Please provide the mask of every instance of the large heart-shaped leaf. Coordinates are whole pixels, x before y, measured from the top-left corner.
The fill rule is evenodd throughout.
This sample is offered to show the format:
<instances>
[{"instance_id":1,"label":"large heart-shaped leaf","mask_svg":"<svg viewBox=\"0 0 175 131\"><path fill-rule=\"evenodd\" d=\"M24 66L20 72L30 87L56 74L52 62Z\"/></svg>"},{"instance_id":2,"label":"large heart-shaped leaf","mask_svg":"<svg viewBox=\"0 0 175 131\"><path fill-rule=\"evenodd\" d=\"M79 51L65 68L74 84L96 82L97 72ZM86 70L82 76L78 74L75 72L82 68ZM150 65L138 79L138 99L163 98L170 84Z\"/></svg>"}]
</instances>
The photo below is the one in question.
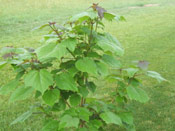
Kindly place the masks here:
<instances>
[{"instance_id":1,"label":"large heart-shaped leaf","mask_svg":"<svg viewBox=\"0 0 175 131\"><path fill-rule=\"evenodd\" d=\"M74 106L78 106L76 105L80 104L81 99L80 95L76 94L74 94L70 96L69 100L71 105Z\"/></svg>"},{"instance_id":2,"label":"large heart-shaped leaf","mask_svg":"<svg viewBox=\"0 0 175 131\"><path fill-rule=\"evenodd\" d=\"M127 73L130 78L134 76L139 70L136 68L127 68L129 69L124 69Z\"/></svg>"},{"instance_id":3,"label":"large heart-shaped leaf","mask_svg":"<svg viewBox=\"0 0 175 131\"><path fill-rule=\"evenodd\" d=\"M86 86L81 86L83 87L79 87L79 93L85 98L88 96L89 92Z\"/></svg>"},{"instance_id":4,"label":"large heart-shaped leaf","mask_svg":"<svg viewBox=\"0 0 175 131\"><path fill-rule=\"evenodd\" d=\"M112 112L106 112L101 114L100 113L100 117L108 124L112 123L118 125L122 125L122 121L121 121L120 117Z\"/></svg>"},{"instance_id":5,"label":"large heart-shaped leaf","mask_svg":"<svg viewBox=\"0 0 175 131\"><path fill-rule=\"evenodd\" d=\"M105 12L104 14L104 18L109 21L115 20L113 19L117 16L116 15L111 13Z\"/></svg>"},{"instance_id":6,"label":"large heart-shaped leaf","mask_svg":"<svg viewBox=\"0 0 175 131\"><path fill-rule=\"evenodd\" d=\"M93 62L95 61L87 57L84 58L79 60L75 63L76 68L80 71L85 72L92 74L97 74L97 66L95 62Z\"/></svg>"},{"instance_id":7,"label":"large heart-shaped leaf","mask_svg":"<svg viewBox=\"0 0 175 131\"><path fill-rule=\"evenodd\" d=\"M1 63L0 61L0 69L1 69L8 63L6 61L2 61Z\"/></svg>"},{"instance_id":8,"label":"large heart-shaped leaf","mask_svg":"<svg viewBox=\"0 0 175 131\"><path fill-rule=\"evenodd\" d=\"M56 79L56 85L57 85L59 89L66 90L74 91L78 91L78 89L73 78L71 74L67 73L63 72L65 73L62 73L58 75L57 74L55 81Z\"/></svg>"},{"instance_id":9,"label":"large heart-shaped leaf","mask_svg":"<svg viewBox=\"0 0 175 131\"><path fill-rule=\"evenodd\" d=\"M121 66L121 65L120 61L115 58L114 56L108 55L106 55L106 54L102 56L102 60L111 67L114 68L120 68Z\"/></svg>"},{"instance_id":10,"label":"large heart-shaped leaf","mask_svg":"<svg viewBox=\"0 0 175 131\"><path fill-rule=\"evenodd\" d=\"M101 120L93 119L95 120L90 120L88 123L88 125L89 129L95 131L99 131L99 128L103 125ZM87 131L88 131L88 130L87 129Z\"/></svg>"},{"instance_id":11,"label":"large heart-shaped leaf","mask_svg":"<svg viewBox=\"0 0 175 131\"><path fill-rule=\"evenodd\" d=\"M31 71L27 74L26 75L24 79L24 80L26 87L29 86L30 86L39 91L42 93L44 93L48 88L50 86L53 84L53 80L52 76L47 70L43 69L41 70L33 70Z\"/></svg>"},{"instance_id":12,"label":"large heart-shaped leaf","mask_svg":"<svg viewBox=\"0 0 175 131\"><path fill-rule=\"evenodd\" d=\"M30 110L26 112L21 115L13 121L10 125L13 125L19 122L23 122L27 119L32 115L32 111Z\"/></svg>"},{"instance_id":13,"label":"large heart-shaped leaf","mask_svg":"<svg viewBox=\"0 0 175 131\"><path fill-rule=\"evenodd\" d=\"M89 120L90 115L92 115L92 114L87 108L79 107L78 110L78 115L80 119L88 122Z\"/></svg>"},{"instance_id":14,"label":"large heart-shaped leaf","mask_svg":"<svg viewBox=\"0 0 175 131\"><path fill-rule=\"evenodd\" d=\"M149 98L145 91L142 89L138 87L129 86L128 88L127 86L127 93L129 97L131 100L135 100L143 103L147 102L149 99Z\"/></svg>"},{"instance_id":15,"label":"large heart-shaped leaf","mask_svg":"<svg viewBox=\"0 0 175 131\"><path fill-rule=\"evenodd\" d=\"M34 89L30 87L26 87L22 86L22 87L17 88L12 94L9 101L12 102L19 100L23 100L29 97Z\"/></svg>"},{"instance_id":16,"label":"large heart-shaped leaf","mask_svg":"<svg viewBox=\"0 0 175 131\"><path fill-rule=\"evenodd\" d=\"M57 89L50 89L52 90L47 90L42 97L46 104L50 105L51 106L55 104L55 101L56 103L59 99L60 95L60 91Z\"/></svg>"},{"instance_id":17,"label":"large heart-shaped leaf","mask_svg":"<svg viewBox=\"0 0 175 131\"><path fill-rule=\"evenodd\" d=\"M150 77L157 79L158 82L167 81L167 80L163 78L160 74L154 71L147 71L147 75Z\"/></svg>"},{"instance_id":18,"label":"large heart-shaped leaf","mask_svg":"<svg viewBox=\"0 0 175 131\"><path fill-rule=\"evenodd\" d=\"M119 115L123 122L127 123L128 124L133 125L133 118L132 113L128 112L123 112L119 114Z\"/></svg>"},{"instance_id":19,"label":"large heart-shaped leaf","mask_svg":"<svg viewBox=\"0 0 175 131\"><path fill-rule=\"evenodd\" d=\"M49 119L44 122L44 127L43 125L42 131L58 131L59 126L59 122L57 120Z\"/></svg>"},{"instance_id":20,"label":"large heart-shaped leaf","mask_svg":"<svg viewBox=\"0 0 175 131\"><path fill-rule=\"evenodd\" d=\"M60 43L56 43L58 42L54 40L45 44L36 50L37 55L38 57L41 61L47 59L51 58L55 58L59 59L68 53L69 53L67 49L71 50L69 51L74 51L77 44L77 40L72 38L69 38L64 40Z\"/></svg>"},{"instance_id":21,"label":"large heart-shaped leaf","mask_svg":"<svg viewBox=\"0 0 175 131\"><path fill-rule=\"evenodd\" d=\"M69 39L64 40L59 44L63 45L66 49L67 47L70 51L74 51L77 44L77 40L72 38L67 38Z\"/></svg>"},{"instance_id":22,"label":"large heart-shaped leaf","mask_svg":"<svg viewBox=\"0 0 175 131\"><path fill-rule=\"evenodd\" d=\"M107 52L108 51L116 55L121 55L119 56L123 55L124 51L121 46L117 39L115 38L111 35L107 33L105 34L102 36L103 35L98 35L97 39L97 43L99 47L100 47L105 51Z\"/></svg>"},{"instance_id":23,"label":"large heart-shaped leaf","mask_svg":"<svg viewBox=\"0 0 175 131\"><path fill-rule=\"evenodd\" d=\"M17 79L10 81L9 83L5 85L0 88L0 94L4 94L2 95L10 93L12 91L18 86L19 82L19 80L15 80Z\"/></svg>"},{"instance_id":24,"label":"large heart-shaped leaf","mask_svg":"<svg viewBox=\"0 0 175 131\"><path fill-rule=\"evenodd\" d=\"M60 44L54 43L49 43L47 44L46 44L37 49L36 52L39 60L43 61L43 60L51 58L57 58L59 59L67 53L68 53L65 46L64 46L59 43Z\"/></svg>"},{"instance_id":25,"label":"large heart-shaped leaf","mask_svg":"<svg viewBox=\"0 0 175 131\"><path fill-rule=\"evenodd\" d=\"M66 128L73 127L78 128L79 123L79 119L75 117L70 116L70 115L67 114L63 116L60 120L60 124L59 128L61 128L68 127Z\"/></svg>"},{"instance_id":26,"label":"large heart-shaped leaf","mask_svg":"<svg viewBox=\"0 0 175 131\"><path fill-rule=\"evenodd\" d=\"M108 74L108 69L107 65L101 62L96 62L98 74L102 76L107 76Z\"/></svg>"},{"instance_id":27,"label":"large heart-shaped leaf","mask_svg":"<svg viewBox=\"0 0 175 131\"><path fill-rule=\"evenodd\" d=\"M90 19L88 18L92 19L96 18L98 16L96 12L94 11L85 11L87 12L83 12L73 16L70 18L70 21L77 21L77 19L80 23L84 21Z\"/></svg>"}]
</instances>

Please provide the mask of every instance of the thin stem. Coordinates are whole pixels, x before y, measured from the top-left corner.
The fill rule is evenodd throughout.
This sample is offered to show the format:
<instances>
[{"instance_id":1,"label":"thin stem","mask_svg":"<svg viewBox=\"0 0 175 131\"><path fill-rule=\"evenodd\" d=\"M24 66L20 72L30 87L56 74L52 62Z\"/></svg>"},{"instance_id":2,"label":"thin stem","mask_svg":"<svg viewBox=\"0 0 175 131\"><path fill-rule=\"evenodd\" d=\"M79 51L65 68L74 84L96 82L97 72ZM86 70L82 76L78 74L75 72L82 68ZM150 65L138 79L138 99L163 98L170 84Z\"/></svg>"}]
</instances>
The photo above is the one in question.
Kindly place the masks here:
<instances>
[{"instance_id":1,"label":"thin stem","mask_svg":"<svg viewBox=\"0 0 175 131\"><path fill-rule=\"evenodd\" d=\"M53 26L49 25L51 29L55 32L60 39L61 41L62 39L62 38L59 33L57 29L52 27ZM54 25L54 27L55 27L55 26Z\"/></svg>"},{"instance_id":2,"label":"thin stem","mask_svg":"<svg viewBox=\"0 0 175 131\"><path fill-rule=\"evenodd\" d=\"M80 120L80 128L83 128L85 124L85 121Z\"/></svg>"},{"instance_id":3,"label":"thin stem","mask_svg":"<svg viewBox=\"0 0 175 131\"><path fill-rule=\"evenodd\" d=\"M66 101L68 100L65 100L62 96L61 94L61 96L68 107L71 108L70 104Z\"/></svg>"},{"instance_id":4,"label":"thin stem","mask_svg":"<svg viewBox=\"0 0 175 131\"><path fill-rule=\"evenodd\" d=\"M70 104L64 99L65 103L67 104L69 108L71 108Z\"/></svg>"},{"instance_id":5,"label":"thin stem","mask_svg":"<svg viewBox=\"0 0 175 131\"><path fill-rule=\"evenodd\" d=\"M72 58L65 58L65 57L62 59L73 60L75 59Z\"/></svg>"},{"instance_id":6,"label":"thin stem","mask_svg":"<svg viewBox=\"0 0 175 131\"><path fill-rule=\"evenodd\" d=\"M90 26L91 29L89 37L89 44L91 44L91 41L93 37L92 33L93 29L93 21L91 21L91 28Z\"/></svg>"},{"instance_id":7,"label":"thin stem","mask_svg":"<svg viewBox=\"0 0 175 131\"><path fill-rule=\"evenodd\" d=\"M76 58L72 51L71 51L67 48L66 48L69 53L76 59Z\"/></svg>"},{"instance_id":8,"label":"thin stem","mask_svg":"<svg viewBox=\"0 0 175 131\"><path fill-rule=\"evenodd\" d=\"M81 101L80 107L81 106L82 108L84 104L84 100L82 96Z\"/></svg>"},{"instance_id":9,"label":"thin stem","mask_svg":"<svg viewBox=\"0 0 175 131\"><path fill-rule=\"evenodd\" d=\"M39 106L39 107L47 117L52 117L50 114L46 113L44 108L41 106Z\"/></svg>"},{"instance_id":10,"label":"thin stem","mask_svg":"<svg viewBox=\"0 0 175 131\"><path fill-rule=\"evenodd\" d=\"M134 77L144 75L144 73L140 73L142 74L135 74Z\"/></svg>"},{"instance_id":11,"label":"thin stem","mask_svg":"<svg viewBox=\"0 0 175 131\"><path fill-rule=\"evenodd\" d=\"M86 33L84 36L84 41L86 44Z\"/></svg>"},{"instance_id":12,"label":"thin stem","mask_svg":"<svg viewBox=\"0 0 175 131\"><path fill-rule=\"evenodd\" d=\"M98 26L99 21L98 20L100 19L97 18L95 31L97 32Z\"/></svg>"}]
</instances>

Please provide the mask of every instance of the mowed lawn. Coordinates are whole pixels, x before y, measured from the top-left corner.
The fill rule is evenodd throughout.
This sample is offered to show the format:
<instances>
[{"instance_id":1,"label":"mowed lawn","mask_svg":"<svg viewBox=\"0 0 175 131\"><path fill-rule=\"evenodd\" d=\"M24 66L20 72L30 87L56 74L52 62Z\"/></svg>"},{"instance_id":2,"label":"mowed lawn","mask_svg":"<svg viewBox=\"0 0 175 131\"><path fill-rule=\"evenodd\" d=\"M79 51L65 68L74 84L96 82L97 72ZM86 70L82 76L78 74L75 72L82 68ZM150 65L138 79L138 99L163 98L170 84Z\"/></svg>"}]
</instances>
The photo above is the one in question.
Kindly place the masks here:
<instances>
[{"instance_id":1,"label":"mowed lawn","mask_svg":"<svg viewBox=\"0 0 175 131\"><path fill-rule=\"evenodd\" d=\"M69 16L87 9L93 2L97 2L109 11L121 15L125 16L127 21L119 23L115 22L105 22L106 26L106 31L108 31L118 38L118 39L122 44L125 50L125 54L122 59L123 63L126 65L130 64L135 60L145 60L150 61L149 70L155 70L163 75L170 82L158 83L154 80L146 78L142 78L145 85L145 89L151 98L149 102L145 104L134 102L130 104L134 111L135 124L138 131L175 131L175 0L92 0L25 0L0 0L0 49L4 46L11 45L18 47L38 47L41 43L39 42L42 37L47 31L30 31L35 27L50 21L56 21L62 24ZM40 131L41 127L42 116L33 116L28 120L23 123L11 126L8 125L19 115L25 111L35 102L34 99L30 99L13 103L8 103L9 96L0 96L0 131ZM0 86L6 83L10 80L14 78L11 68L7 67L0 71ZM110 90L109 87L104 87L104 91ZM115 129L110 130L114 131Z\"/></svg>"}]
</instances>

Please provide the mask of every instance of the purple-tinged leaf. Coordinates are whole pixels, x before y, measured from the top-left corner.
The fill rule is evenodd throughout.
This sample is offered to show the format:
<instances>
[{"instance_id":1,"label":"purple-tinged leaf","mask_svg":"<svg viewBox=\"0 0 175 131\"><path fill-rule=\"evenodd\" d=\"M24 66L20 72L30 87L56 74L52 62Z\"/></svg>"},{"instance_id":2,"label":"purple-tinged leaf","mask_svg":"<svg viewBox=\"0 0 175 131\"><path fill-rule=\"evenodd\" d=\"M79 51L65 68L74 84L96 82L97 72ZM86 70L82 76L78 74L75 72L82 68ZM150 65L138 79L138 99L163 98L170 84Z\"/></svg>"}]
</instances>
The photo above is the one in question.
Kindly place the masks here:
<instances>
[{"instance_id":1,"label":"purple-tinged leaf","mask_svg":"<svg viewBox=\"0 0 175 131\"><path fill-rule=\"evenodd\" d=\"M104 13L107 12L105 9L99 6L97 5L99 4L92 3L94 4L90 7L92 7L94 11L97 11L100 18L102 19L104 17Z\"/></svg>"},{"instance_id":2,"label":"purple-tinged leaf","mask_svg":"<svg viewBox=\"0 0 175 131\"><path fill-rule=\"evenodd\" d=\"M146 70L148 68L149 62L145 61L138 61L138 67L144 70Z\"/></svg>"},{"instance_id":3,"label":"purple-tinged leaf","mask_svg":"<svg viewBox=\"0 0 175 131\"><path fill-rule=\"evenodd\" d=\"M16 55L18 55L12 52L10 53L4 54L2 57L5 59L11 58Z\"/></svg>"}]
</instances>

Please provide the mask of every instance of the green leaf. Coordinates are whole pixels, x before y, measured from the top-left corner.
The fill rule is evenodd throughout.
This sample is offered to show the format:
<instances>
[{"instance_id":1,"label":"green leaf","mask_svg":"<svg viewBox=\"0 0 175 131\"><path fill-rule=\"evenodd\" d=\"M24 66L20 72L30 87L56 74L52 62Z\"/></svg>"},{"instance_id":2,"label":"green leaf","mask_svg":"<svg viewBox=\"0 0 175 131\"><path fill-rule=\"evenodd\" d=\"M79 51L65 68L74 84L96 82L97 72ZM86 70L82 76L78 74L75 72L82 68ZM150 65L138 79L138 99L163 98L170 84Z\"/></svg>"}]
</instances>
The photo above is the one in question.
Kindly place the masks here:
<instances>
[{"instance_id":1,"label":"green leaf","mask_svg":"<svg viewBox=\"0 0 175 131\"><path fill-rule=\"evenodd\" d=\"M79 26L75 26L74 29L77 33L78 34L82 34L80 35L85 34L90 35L91 30L90 30L88 26L80 25ZM92 33L94 34L96 32L93 31Z\"/></svg>"},{"instance_id":2,"label":"green leaf","mask_svg":"<svg viewBox=\"0 0 175 131\"><path fill-rule=\"evenodd\" d=\"M58 131L59 126L59 122L56 120L51 119L47 120L45 123L44 121L44 127L43 125L42 131Z\"/></svg>"},{"instance_id":3,"label":"green leaf","mask_svg":"<svg viewBox=\"0 0 175 131\"><path fill-rule=\"evenodd\" d=\"M20 80L21 77L22 79L23 75L24 77L25 71L23 68L21 72L20 68L19 71L20 69L19 73L16 69L16 72L18 72L16 75L16 80Z\"/></svg>"},{"instance_id":4,"label":"green leaf","mask_svg":"<svg viewBox=\"0 0 175 131\"><path fill-rule=\"evenodd\" d=\"M117 16L111 13L105 12L104 14L104 18L109 21L115 20L113 19Z\"/></svg>"},{"instance_id":5,"label":"green leaf","mask_svg":"<svg viewBox=\"0 0 175 131\"><path fill-rule=\"evenodd\" d=\"M76 68L80 71L89 73L95 75L93 74L97 74L97 67L95 62L91 59L87 57L84 58L79 60L75 63Z\"/></svg>"},{"instance_id":6,"label":"green leaf","mask_svg":"<svg viewBox=\"0 0 175 131\"><path fill-rule=\"evenodd\" d=\"M11 47L4 47L0 50L0 54L3 55L11 53L16 53L17 52L17 48Z\"/></svg>"},{"instance_id":7,"label":"green leaf","mask_svg":"<svg viewBox=\"0 0 175 131\"><path fill-rule=\"evenodd\" d=\"M67 128L72 127L78 128L79 123L79 119L66 114L66 115L63 116L60 120L60 127L58 128L62 128L67 127Z\"/></svg>"},{"instance_id":8,"label":"green leaf","mask_svg":"<svg viewBox=\"0 0 175 131\"><path fill-rule=\"evenodd\" d=\"M26 87L22 86L22 87L17 88L12 94L9 101L12 102L19 100L23 100L29 97L32 93L34 89L30 87Z\"/></svg>"},{"instance_id":9,"label":"green leaf","mask_svg":"<svg viewBox=\"0 0 175 131\"><path fill-rule=\"evenodd\" d=\"M46 44L45 44L37 49L36 51L38 58L42 61L46 59L52 58L56 58L60 60L60 58L69 53L67 50L68 48L70 51L74 51L77 44L77 40L72 38L69 38L65 40L64 39L61 43L57 43L57 40L52 41Z\"/></svg>"},{"instance_id":10,"label":"green leaf","mask_svg":"<svg viewBox=\"0 0 175 131\"><path fill-rule=\"evenodd\" d=\"M72 106L76 106L80 104L81 99L80 95L76 94L74 94L70 96L69 101Z\"/></svg>"},{"instance_id":11,"label":"green leaf","mask_svg":"<svg viewBox=\"0 0 175 131\"><path fill-rule=\"evenodd\" d=\"M101 54L100 56L97 52L95 52L92 51L88 53L87 56L88 57L100 59L101 58Z\"/></svg>"},{"instance_id":12,"label":"green leaf","mask_svg":"<svg viewBox=\"0 0 175 131\"><path fill-rule=\"evenodd\" d=\"M132 78L131 82L130 80L130 85L134 87L142 86L142 85L138 79L134 78Z\"/></svg>"},{"instance_id":13,"label":"green leaf","mask_svg":"<svg viewBox=\"0 0 175 131\"><path fill-rule=\"evenodd\" d=\"M88 89L92 92L94 93L96 89L96 85L92 82L88 82L87 85Z\"/></svg>"},{"instance_id":14,"label":"green leaf","mask_svg":"<svg viewBox=\"0 0 175 131\"><path fill-rule=\"evenodd\" d=\"M134 76L136 72L137 73L139 70L135 68L130 68L126 69L123 70L126 70L127 73L130 78Z\"/></svg>"},{"instance_id":15,"label":"green leaf","mask_svg":"<svg viewBox=\"0 0 175 131\"><path fill-rule=\"evenodd\" d=\"M124 103L125 102L124 99L125 101L124 97L118 96L117 95L116 100L118 103Z\"/></svg>"},{"instance_id":16,"label":"green leaf","mask_svg":"<svg viewBox=\"0 0 175 131\"><path fill-rule=\"evenodd\" d=\"M42 29L50 25L49 24L49 23L42 25L38 27L35 27L33 30L32 28L32 32L34 30Z\"/></svg>"},{"instance_id":17,"label":"green leaf","mask_svg":"<svg viewBox=\"0 0 175 131\"><path fill-rule=\"evenodd\" d=\"M163 78L160 74L154 71L147 71L147 76L157 79L158 82L167 81L167 80Z\"/></svg>"},{"instance_id":18,"label":"green leaf","mask_svg":"<svg viewBox=\"0 0 175 131\"><path fill-rule=\"evenodd\" d=\"M59 100L60 95L60 91L57 89L53 89L45 91L44 95L42 97L46 104L51 105L49 106L53 106L55 103L56 102Z\"/></svg>"},{"instance_id":19,"label":"green leaf","mask_svg":"<svg viewBox=\"0 0 175 131\"><path fill-rule=\"evenodd\" d=\"M67 70L68 69L72 67L76 67L73 65L75 64L75 60L69 60L65 62L63 62L60 64L60 68L63 68Z\"/></svg>"},{"instance_id":20,"label":"green leaf","mask_svg":"<svg viewBox=\"0 0 175 131\"><path fill-rule=\"evenodd\" d=\"M13 80L7 84L1 87L0 90L0 94L4 95L9 93L15 89L18 85L19 84L19 80L15 79L16 80Z\"/></svg>"},{"instance_id":21,"label":"green leaf","mask_svg":"<svg viewBox=\"0 0 175 131\"><path fill-rule=\"evenodd\" d=\"M96 120L90 120L88 124L88 126L90 129L95 131L95 130L99 131L98 130L103 124L100 120L94 119Z\"/></svg>"},{"instance_id":22,"label":"green leaf","mask_svg":"<svg viewBox=\"0 0 175 131\"><path fill-rule=\"evenodd\" d=\"M52 111L59 111L67 109L66 108L66 104L64 100L64 99L61 98L57 104L56 102L52 108Z\"/></svg>"},{"instance_id":23,"label":"green leaf","mask_svg":"<svg viewBox=\"0 0 175 131\"><path fill-rule=\"evenodd\" d=\"M126 20L124 16L115 16L114 20L115 19L117 21L126 21Z\"/></svg>"},{"instance_id":24,"label":"green leaf","mask_svg":"<svg viewBox=\"0 0 175 131\"><path fill-rule=\"evenodd\" d=\"M78 115L80 119L85 121L88 122L89 120L89 118L92 114L88 109L83 107L79 107L78 110L79 114L78 112Z\"/></svg>"},{"instance_id":25,"label":"green leaf","mask_svg":"<svg viewBox=\"0 0 175 131\"><path fill-rule=\"evenodd\" d=\"M79 91L81 95L85 98L88 96L89 92L86 87L79 87Z\"/></svg>"},{"instance_id":26,"label":"green leaf","mask_svg":"<svg viewBox=\"0 0 175 131\"><path fill-rule=\"evenodd\" d=\"M102 36L98 35L97 38L97 45L100 47L106 52L108 51L116 55L122 56L124 53L124 51L121 46L117 39L115 38L111 35L107 33L105 34L103 35L105 36L100 35Z\"/></svg>"},{"instance_id":27,"label":"green leaf","mask_svg":"<svg viewBox=\"0 0 175 131\"><path fill-rule=\"evenodd\" d=\"M20 122L20 123L25 121L27 119L32 115L32 111L28 111L24 113L12 122L10 125L13 125Z\"/></svg>"},{"instance_id":28,"label":"green leaf","mask_svg":"<svg viewBox=\"0 0 175 131\"><path fill-rule=\"evenodd\" d=\"M124 79L120 77L122 76L115 75L111 74L113 75L108 75L106 78L106 80L110 82L111 83L115 82L114 83L117 81L122 81Z\"/></svg>"},{"instance_id":29,"label":"green leaf","mask_svg":"<svg viewBox=\"0 0 175 131\"><path fill-rule=\"evenodd\" d=\"M96 62L98 73L102 76L107 76L109 72L108 71L108 67L106 66L107 65L101 62Z\"/></svg>"},{"instance_id":30,"label":"green leaf","mask_svg":"<svg viewBox=\"0 0 175 131\"><path fill-rule=\"evenodd\" d=\"M62 41L61 44L62 45L67 48L71 51L73 52L74 51L77 44L77 40L72 38L68 38L68 39Z\"/></svg>"},{"instance_id":31,"label":"green leaf","mask_svg":"<svg viewBox=\"0 0 175 131\"><path fill-rule=\"evenodd\" d=\"M2 61L1 63L0 61L0 69L1 69L8 63L6 61Z\"/></svg>"},{"instance_id":32,"label":"green leaf","mask_svg":"<svg viewBox=\"0 0 175 131\"><path fill-rule=\"evenodd\" d=\"M78 71L76 67L74 66L71 67L67 69L67 70L72 77L76 76L75 75Z\"/></svg>"},{"instance_id":33,"label":"green leaf","mask_svg":"<svg viewBox=\"0 0 175 131\"><path fill-rule=\"evenodd\" d=\"M55 81L56 79L56 85L57 85L59 89L66 90L74 91L74 92L78 91L78 89L72 76L70 75L72 74L67 73L63 72L65 73L62 73L56 76Z\"/></svg>"},{"instance_id":34,"label":"green leaf","mask_svg":"<svg viewBox=\"0 0 175 131\"><path fill-rule=\"evenodd\" d=\"M64 112L64 115L69 115L73 117L77 117L78 115L77 108L71 107L73 108L70 108Z\"/></svg>"},{"instance_id":35,"label":"green leaf","mask_svg":"<svg viewBox=\"0 0 175 131\"><path fill-rule=\"evenodd\" d=\"M35 93L35 97L36 99L40 97L42 95L41 92L37 91Z\"/></svg>"},{"instance_id":36,"label":"green leaf","mask_svg":"<svg viewBox=\"0 0 175 131\"><path fill-rule=\"evenodd\" d=\"M80 23L84 21L90 19L88 18L92 19L96 18L98 16L96 12L92 11L85 11L87 12L83 12L75 15L70 18L70 21L77 21L77 19Z\"/></svg>"},{"instance_id":37,"label":"green leaf","mask_svg":"<svg viewBox=\"0 0 175 131\"><path fill-rule=\"evenodd\" d=\"M60 43L58 44L54 42L55 43L51 43L45 44L37 49L36 52L39 60L44 61L46 59L52 58L56 58L60 60L61 56L62 57L67 53L68 53L65 46L61 45Z\"/></svg>"},{"instance_id":38,"label":"green leaf","mask_svg":"<svg viewBox=\"0 0 175 131\"><path fill-rule=\"evenodd\" d=\"M103 119L106 123L107 124L111 124L112 123L118 125L122 125L122 121L121 121L120 117L112 112L107 112L100 114L101 119Z\"/></svg>"},{"instance_id":39,"label":"green leaf","mask_svg":"<svg viewBox=\"0 0 175 131\"><path fill-rule=\"evenodd\" d=\"M52 76L47 70L43 69L39 70L34 70L30 71L28 74L27 73L24 79L25 84L26 88L28 86L30 86L39 91L43 94L48 88L50 86L53 84L53 80Z\"/></svg>"},{"instance_id":40,"label":"green leaf","mask_svg":"<svg viewBox=\"0 0 175 131\"><path fill-rule=\"evenodd\" d=\"M131 100L135 100L143 103L147 102L149 99L149 98L145 91L140 88L131 86L130 86L128 87L127 88L127 93L129 97Z\"/></svg>"},{"instance_id":41,"label":"green leaf","mask_svg":"<svg viewBox=\"0 0 175 131\"><path fill-rule=\"evenodd\" d=\"M113 68L121 68L121 64L119 60L117 60L114 56L106 55L106 54L102 56L102 60L107 64Z\"/></svg>"},{"instance_id":42,"label":"green leaf","mask_svg":"<svg viewBox=\"0 0 175 131\"><path fill-rule=\"evenodd\" d=\"M119 115L123 122L124 122L130 125L133 125L133 118L132 113L128 112L122 112L124 113L120 113Z\"/></svg>"}]
</instances>

